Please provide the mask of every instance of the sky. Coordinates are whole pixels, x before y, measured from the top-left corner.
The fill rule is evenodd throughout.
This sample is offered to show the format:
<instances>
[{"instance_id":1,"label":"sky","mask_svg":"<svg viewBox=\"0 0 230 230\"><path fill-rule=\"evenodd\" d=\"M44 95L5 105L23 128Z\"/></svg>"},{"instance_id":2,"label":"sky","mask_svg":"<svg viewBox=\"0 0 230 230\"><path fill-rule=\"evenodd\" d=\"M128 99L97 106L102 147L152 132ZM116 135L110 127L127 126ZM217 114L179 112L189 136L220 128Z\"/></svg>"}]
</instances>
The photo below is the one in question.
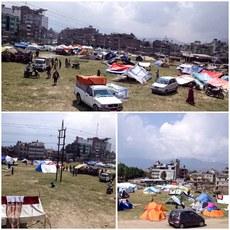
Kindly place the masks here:
<instances>
[{"instance_id":1,"label":"sky","mask_svg":"<svg viewBox=\"0 0 230 230\"><path fill-rule=\"evenodd\" d=\"M168 113L164 114L158 113L152 114L146 113L148 114L133 113L135 114L118 114L118 159L143 159L148 159L151 165L151 159L156 160L166 160L180 158L191 158L209 162L220 162L224 163L228 162L228 115L221 113Z\"/></svg>"},{"instance_id":2,"label":"sky","mask_svg":"<svg viewBox=\"0 0 230 230\"><path fill-rule=\"evenodd\" d=\"M64 126L67 130L66 131L66 144L72 143L75 139L76 136L81 136L85 138L90 137L96 136L96 132L101 139L107 137L111 138L110 142L112 145L112 150L116 151L115 150L116 136L116 114L112 113L96 113L90 112L92 113L2 113L2 145L5 146L15 145L18 140L29 142L38 140L45 143L46 148L52 148L57 149L58 134L58 130L61 129L62 121L64 119Z\"/></svg>"},{"instance_id":3,"label":"sky","mask_svg":"<svg viewBox=\"0 0 230 230\"><path fill-rule=\"evenodd\" d=\"M171 40L182 42L189 42L197 40L204 42L211 41L215 38L228 40L228 2L192 2L188 1L168 2L163 1L157 2L151 1L145 2L141 1L95 1L91 2L85 1L70 2L42 1L38 2L34 1L20 2L5 2L6 6L27 4L30 8L44 8L48 10L46 14L49 18L49 26L58 31L66 27L75 28L85 27L91 25L98 29L103 33L119 32L122 33L134 33L140 39L155 39L157 38L162 39L166 37Z\"/></svg>"}]
</instances>

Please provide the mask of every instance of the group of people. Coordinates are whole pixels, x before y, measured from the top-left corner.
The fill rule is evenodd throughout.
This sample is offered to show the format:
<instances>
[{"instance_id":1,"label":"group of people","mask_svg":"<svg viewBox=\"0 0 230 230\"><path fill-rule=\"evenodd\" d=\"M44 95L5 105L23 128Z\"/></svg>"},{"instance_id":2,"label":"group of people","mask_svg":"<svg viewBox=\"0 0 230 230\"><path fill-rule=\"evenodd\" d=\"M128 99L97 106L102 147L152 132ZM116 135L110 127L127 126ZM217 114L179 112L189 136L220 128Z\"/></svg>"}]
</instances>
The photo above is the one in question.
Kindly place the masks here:
<instances>
[{"instance_id":1,"label":"group of people","mask_svg":"<svg viewBox=\"0 0 230 230\"><path fill-rule=\"evenodd\" d=\"M53 57L51 60L49 65L48 65L46 69L47 75L47 79L50 79L51 77L51 72L53 68L54 71L52 75L53 81L53 86L56 86L57 84L57 82L60 77L60 75L58 71L57 72L57 68L61 69L62 65L62 64L61 60L56 57L55 60Z\"/></svg>"}]
</instances>

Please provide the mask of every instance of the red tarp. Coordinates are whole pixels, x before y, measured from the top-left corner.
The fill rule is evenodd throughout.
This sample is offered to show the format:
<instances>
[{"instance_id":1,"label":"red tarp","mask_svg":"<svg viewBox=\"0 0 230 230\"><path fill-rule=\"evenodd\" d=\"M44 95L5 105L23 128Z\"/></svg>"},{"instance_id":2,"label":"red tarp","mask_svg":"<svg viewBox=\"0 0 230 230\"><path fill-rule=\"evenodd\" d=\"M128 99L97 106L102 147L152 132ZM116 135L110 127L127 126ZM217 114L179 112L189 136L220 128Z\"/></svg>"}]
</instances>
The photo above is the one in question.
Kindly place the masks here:
<instances>
[{"instance_id":1,"label":"red tarp","mask_svg":"<svg viewBox=\"0 0 230 230\"><path fill-rule=\"evenodd\" d=\"M76 77L76 81L81 84L88 85L106 85L107 81L105 77L103 76L98 76L94 75L90 76L77 75Z\"/></svg>"},{"instance_id":2,"label":"red tarp","mask_svg":"<svg viewBox=\"0 0 230 230\"><path fill-rule=\"evenodd\" d=\"M227 89L228 91L229 87L229 82L220 78L212 78L212 79L208 81L208 83L216 87L222 87L223 89Z\"/></svg>"},{"instance_id":3,"label":"red tarp","mask_svg":"<svg viewBox=\"0 0 230 230\"><path fill-rule=\"evenodd\" d=\"M201 74L202 72L202 74L206 74L211 77L214 78L219 78L224 74L222 72L210 71L206 70L202 70Z\"/></svg>"},{"instance_id":4,"label":"red tarp","mask_svg":"<svg viewBox=\"0 0 230 230\"><path fill-rule=\"evenodd\" d=\"M110 67L110 70L117 71L121 71L126 70L134 66L130 65L126 65L117 63L113 63Z\"/></svg>"}]
</instances>

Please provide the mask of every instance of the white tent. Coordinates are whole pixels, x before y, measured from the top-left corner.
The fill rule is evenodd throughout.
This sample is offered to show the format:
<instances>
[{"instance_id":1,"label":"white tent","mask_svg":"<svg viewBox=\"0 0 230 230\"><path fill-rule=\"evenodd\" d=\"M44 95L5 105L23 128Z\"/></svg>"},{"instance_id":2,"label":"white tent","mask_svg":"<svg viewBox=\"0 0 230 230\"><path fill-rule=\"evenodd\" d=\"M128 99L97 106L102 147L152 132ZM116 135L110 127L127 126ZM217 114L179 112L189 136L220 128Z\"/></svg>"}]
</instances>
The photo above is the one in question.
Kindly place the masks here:
<instances>
[{"instance_id":1,"label":"white tent","mask_svg":"<svg viewBox=\"0 0 230 230\"><path fill-rule=\"evenodd\" d=\"M123 190L124 190L128 193L135 192L137 189L137 185L135 184L130 183L126 182L127 183L118 183L117 187L118 187L119 192Z\"/></svg>"},{"instance_id":2,"label":"white tent","mask_svg":"<svg viewBox=\"0 0 230 230\"><path fill-rule=\"evenodd\" d=\"M124 75L128 75L127 76L134 79L138 81L139 83L144 84L150 79L151 79L152 76L151 76L150 72L146 71L144 68L139 66L140 65L135 65L135 66L128 69Z\"/></svg>"}]
</instances>

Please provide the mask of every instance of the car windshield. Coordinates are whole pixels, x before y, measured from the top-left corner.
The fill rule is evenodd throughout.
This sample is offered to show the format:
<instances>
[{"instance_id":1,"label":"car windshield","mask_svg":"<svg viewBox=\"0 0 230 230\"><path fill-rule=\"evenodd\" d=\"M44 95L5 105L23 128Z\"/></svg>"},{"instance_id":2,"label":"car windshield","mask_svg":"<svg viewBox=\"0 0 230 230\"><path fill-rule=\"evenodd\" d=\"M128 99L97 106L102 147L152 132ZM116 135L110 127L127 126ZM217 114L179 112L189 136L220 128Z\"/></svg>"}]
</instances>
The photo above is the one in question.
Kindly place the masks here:
<instances>
[{"instance_id":1,"label":"car windshield","mask_svg":"<svg viewBox=\"0 0 230 230\"><path fill-rule=\"evenodd\" d=\"M160 78L155 82L162 84L168 84L169 83L169 79L164 78Z\"/></svg>"},{"instance_id":2,"label":"car windshield","mask_svg":"<svg viewBox=\"0 0 230 230\"><path fill-rule=\"evenodd\" d=\"M107 90L105 89L99 89L101 90L95 90L94 93L95 97L109 97L113 95Z\"/></svg>"},{"instance_id":3,"label":"car windshield","mask_svg":"<svg viewBox=\"0 0 230 230\"><path fill-rule=\"evenodd\" d=\"M35 64L45 64L45 61L43 60L35 60Z\"/></svg>"}]
</instances>

